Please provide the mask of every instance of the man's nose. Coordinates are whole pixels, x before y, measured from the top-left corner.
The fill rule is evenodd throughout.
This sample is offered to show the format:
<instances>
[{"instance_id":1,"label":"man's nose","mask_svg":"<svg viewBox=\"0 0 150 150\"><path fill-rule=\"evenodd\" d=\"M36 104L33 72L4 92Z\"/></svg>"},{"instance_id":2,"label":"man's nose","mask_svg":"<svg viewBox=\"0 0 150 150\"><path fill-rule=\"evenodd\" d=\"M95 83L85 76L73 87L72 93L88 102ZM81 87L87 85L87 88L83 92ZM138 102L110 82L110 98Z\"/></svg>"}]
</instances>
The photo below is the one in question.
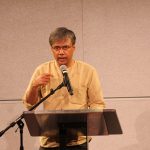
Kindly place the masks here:
<instances>
[{"instance_id":1,"label":"man's nose","mask_svg":"<svg viewBox=\"0 0 150 150\"><path fill-rule=\"evenodd\" d=\"M59 53L60 54L64 54L64 52L63 48L60 48Z\"/></svg>"}]
</instances>

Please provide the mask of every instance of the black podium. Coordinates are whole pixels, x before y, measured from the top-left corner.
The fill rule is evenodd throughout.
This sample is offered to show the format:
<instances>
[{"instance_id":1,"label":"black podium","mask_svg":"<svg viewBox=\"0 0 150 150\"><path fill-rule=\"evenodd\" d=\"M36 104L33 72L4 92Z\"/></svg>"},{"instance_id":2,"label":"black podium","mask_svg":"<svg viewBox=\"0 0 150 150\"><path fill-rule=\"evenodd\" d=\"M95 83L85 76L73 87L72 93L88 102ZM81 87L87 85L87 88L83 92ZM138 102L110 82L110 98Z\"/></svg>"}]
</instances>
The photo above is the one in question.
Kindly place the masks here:
<instances>
[{"instance_id":1,"label":"black podium","mask_svg":"<svg viewBox=\"0 0 150 150\"><path fill-rule=\"evenodd\" d=\"M66 143L67 143L78 135L78 133L87 137L88 136L106 135L113 134L122 134L122 131L117 114L115 109L94 110L89 109L87 110L66 110L46 111L25 111L23 114L25 120L29 131L31 136L57 136L59 140L60 146L60 150L65 150ZM88 148L88 141L87 143L87 150Z\"/></svg>"}]
</instances>

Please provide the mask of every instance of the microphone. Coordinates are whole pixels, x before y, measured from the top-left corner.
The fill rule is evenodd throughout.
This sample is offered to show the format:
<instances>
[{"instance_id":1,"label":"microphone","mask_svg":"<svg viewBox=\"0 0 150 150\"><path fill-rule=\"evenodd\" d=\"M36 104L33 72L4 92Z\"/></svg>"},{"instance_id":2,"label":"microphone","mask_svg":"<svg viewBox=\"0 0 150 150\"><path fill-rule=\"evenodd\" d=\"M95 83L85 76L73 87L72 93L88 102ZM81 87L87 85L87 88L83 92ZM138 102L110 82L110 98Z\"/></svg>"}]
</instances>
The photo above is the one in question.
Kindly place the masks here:
<instances>
[{"instance_id":1,"label":"microphone","mask_svg":"<svg viewBox=\"0 0 150 150\"><path fill-rule=\"evenodd\" d=\"M61 64L60 69L63 75L63 82L65 86L66 86L68 91L70 95L73 95L73 91L69 78L66 65L62 65Z\"/></svg>"}]
</instances>

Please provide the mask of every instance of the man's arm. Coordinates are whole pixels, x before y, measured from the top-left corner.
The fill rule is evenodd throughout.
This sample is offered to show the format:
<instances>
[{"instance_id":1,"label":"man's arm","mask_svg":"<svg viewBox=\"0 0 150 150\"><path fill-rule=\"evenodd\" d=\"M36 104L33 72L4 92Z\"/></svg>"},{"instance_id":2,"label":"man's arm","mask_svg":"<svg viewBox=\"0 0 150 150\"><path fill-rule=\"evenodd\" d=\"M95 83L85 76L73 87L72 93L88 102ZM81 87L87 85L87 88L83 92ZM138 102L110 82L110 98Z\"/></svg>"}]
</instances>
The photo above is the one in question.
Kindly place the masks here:
<instances>
[{"instance_id":1,"label":"man's arm","mask_svg":"<svg viewBox=\"0 0 150 150\"><path fill-rule=\"evenodd\" d=\"M105 102L104 102L102 90L99 78L97 73L95 69L94 69L91 77L91 81L88 89L88 96L89 98L88 105L90 108L91 109L104 109L105 107Z\"/></svg>"}]
</instances>

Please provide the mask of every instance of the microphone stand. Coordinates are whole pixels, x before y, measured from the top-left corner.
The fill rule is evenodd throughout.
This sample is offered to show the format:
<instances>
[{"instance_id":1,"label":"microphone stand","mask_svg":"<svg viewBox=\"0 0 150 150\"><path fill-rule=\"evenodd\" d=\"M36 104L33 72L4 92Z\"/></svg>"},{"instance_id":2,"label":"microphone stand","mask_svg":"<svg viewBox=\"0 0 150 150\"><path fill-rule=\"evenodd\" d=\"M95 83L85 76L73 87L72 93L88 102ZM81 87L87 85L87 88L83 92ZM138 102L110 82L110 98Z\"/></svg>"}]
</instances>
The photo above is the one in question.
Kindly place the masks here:
<instances>
[{"instance_id":1,"label":"microphone stand","mask_svg":"<svg viewBox=\"0 0 150 150\"><path fill-rule=\"evenodd\" d=\"M19 130L20 128L20 150L24 150L23 141L23 130L24 124L22 120L24 118L23 113L16 119L16 120L10 123L10 125L8 125L5 129L0 132L0 137L8 130L12 127L14 127L17 123ZM52 88L50 92L47 96L46 96L43 98L37 103L32 107L28 110L31 111L38 107L39 105L49 97L54 94L57 90L62 88L64 85L65 87L64 82L62 82L57 88L53 90Z\"/></svg>"}]
</instances>

